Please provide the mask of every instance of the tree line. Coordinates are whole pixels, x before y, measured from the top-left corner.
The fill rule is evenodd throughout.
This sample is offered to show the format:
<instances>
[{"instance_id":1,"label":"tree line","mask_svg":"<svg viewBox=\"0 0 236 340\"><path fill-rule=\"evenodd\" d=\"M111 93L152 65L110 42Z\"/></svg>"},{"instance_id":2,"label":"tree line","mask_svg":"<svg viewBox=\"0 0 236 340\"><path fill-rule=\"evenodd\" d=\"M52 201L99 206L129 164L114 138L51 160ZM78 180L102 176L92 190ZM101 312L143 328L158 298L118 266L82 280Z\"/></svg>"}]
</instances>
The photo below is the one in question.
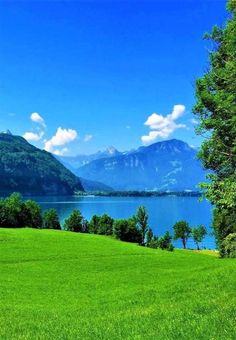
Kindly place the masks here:
<instances>
[{"instance_id":1,"label":"tree line","mask_svg":"<svg viewBox=\"0 0 236 340\"><path fill-rule=\"evenodd\" d=\"M207 233L206 228L201 225L191 229L189 225L186 221L178 221L173 227L173 237L168 231L160 237L154 234L151 228L149 227L147 210L142 206L139 207L135 215L127 219L114 219L105 213L101 216L93 215L90 221L86 220L78 209L73 210L68 218L64 222L62 226L56 209L48 209L43 213L39 204L31 200L23 200L20 194L14 192L11 196L0 200L0 227L17 228L28 227L40 229L54 229L59 230L63 229L67 231L112 236L122 241L137 243L142 246L153 248L158 248L173 251L174 247L171 240L181 239L185 249L189 238L192 237L196 245L197 249L200 249L200 245Z\"/></svg>"}]
</instances>

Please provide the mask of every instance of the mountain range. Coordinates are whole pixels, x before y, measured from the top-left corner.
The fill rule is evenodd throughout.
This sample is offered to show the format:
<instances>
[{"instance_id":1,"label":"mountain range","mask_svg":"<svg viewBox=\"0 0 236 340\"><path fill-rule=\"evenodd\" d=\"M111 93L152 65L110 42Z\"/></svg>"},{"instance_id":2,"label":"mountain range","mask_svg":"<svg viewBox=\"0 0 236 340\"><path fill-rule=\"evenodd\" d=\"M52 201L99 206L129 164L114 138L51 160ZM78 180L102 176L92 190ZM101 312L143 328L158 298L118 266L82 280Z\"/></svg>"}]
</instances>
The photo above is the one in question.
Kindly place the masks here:
<instances>
[{"instance_id":1,"label":"mountain range","mask_svg":"<svg viewBox=\"0 0 236 340\"><path fill-rule=\"evenodd\" d=\"M94 181L101 182L115 190L152 190L171 191L198 190L197 186L199 182L205 181L206 173L197 157L197 150L191 147L186 143L176 139L166 141L158 142L146 147L143 146L135 150L123 153L118 151L113 147L103 152L87 156L80 155L75 157L66 157L60 158L64 165L68 167L75 175Z\"/></svg>"},{"instance_id":2,"label":"mountain range","mask_svg":"<svg viewBox=\"0 0 236 340\"><path fill-rule=\"evenodd\" d=\"M176 139L156 143L127 152L120 152L113 147L107 149L91 155L80 155L73 157L58 157L37 148L28 143L25 139L19 136L14 136L9 132L0 134L0 191L6 193L19 190L22 194L39 195L70 195L77 191L107 191L118 190L122 191L135 190L172 191L197 190L197 184L205 180L206 173L203 169L200 162L197 158L197 151L184 142Z\"/></svg>"}]
</instances>

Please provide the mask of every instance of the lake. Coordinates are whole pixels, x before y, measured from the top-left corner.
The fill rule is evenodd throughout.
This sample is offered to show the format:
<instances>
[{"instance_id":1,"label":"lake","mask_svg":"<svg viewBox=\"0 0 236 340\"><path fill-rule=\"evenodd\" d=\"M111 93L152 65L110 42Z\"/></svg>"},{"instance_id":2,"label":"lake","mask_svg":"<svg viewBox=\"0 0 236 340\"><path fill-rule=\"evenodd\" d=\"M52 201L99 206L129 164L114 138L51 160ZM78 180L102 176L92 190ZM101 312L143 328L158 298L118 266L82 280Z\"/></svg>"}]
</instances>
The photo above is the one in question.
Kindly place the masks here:
<instances>
[{"instance_id":1,"label":"lake","mask_svg":"<svg viewBox=\"0 0 236 340\"><path fill-rule=\"evenodd\" d=\"M144 205L148 211L149 217L149 224L155 234L160 236L168 230L172 233L174 223L179 220L187 220L192 227L201 224L206 226L209 232L211 232L210 224L211 225L212 208L208 201L199 202L199 197L177 197L175 196L151 197L76 197L72 196L66 197L31 197L40 204L43 210L50 208L55 208L59 215L61 223L69 216L72 210L76 208L80 210L86 219L90 219L92 215L96 214L99 215L106 213L115 218L127 218L133 215L140 205ZM202 245L203 247L210 248L215 248L214 238L210 235L208 235ZM188 242L188 247L195 247L191 239ZM174 241L175 246L180 247L181 243L178 241Z\"/></svg>"}]
</instances>

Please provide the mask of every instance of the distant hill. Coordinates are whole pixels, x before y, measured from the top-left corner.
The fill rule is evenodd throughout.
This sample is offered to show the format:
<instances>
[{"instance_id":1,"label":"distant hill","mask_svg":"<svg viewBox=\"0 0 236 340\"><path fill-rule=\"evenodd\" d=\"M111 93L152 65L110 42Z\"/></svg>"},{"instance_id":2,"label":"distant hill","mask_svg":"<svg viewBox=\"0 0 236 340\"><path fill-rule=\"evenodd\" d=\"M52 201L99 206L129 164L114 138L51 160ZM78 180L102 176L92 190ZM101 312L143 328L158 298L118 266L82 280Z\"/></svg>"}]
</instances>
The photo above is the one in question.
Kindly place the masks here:
<instances>
[{"instance_id":1,"label":"distant hill","mask_svg":"<svg viewBox=\"0 0 236 340\"><path fill-rule=\"evenodd\" d=\"M196 158L197 151L184 142L179 140L174 139L167 141L159 142L146 147L141 147L134 151L124 154L120 153L114 156L94 160L87 164L78 168L75 173L79 176L90 180L102 182L116 190L154 190L173 191L196 190L198 183L205 180L205 172L202 167L200 161Z\"/></svg>"},{"instance_id":2,"label":"distant hill","mask_svg":"<svg viewBox=\"0 0 236 340\"><path fill-rule=\"evenodd\" d=\"M14 136L9 132L5 133L0 133L0 191L3 193L9 193L15 191L17 191L23 194L36 195L68 195L72 194L77 190L83 191L84 190L79 178L74 175L49 153L41 150L31 145L23 138L19 136Z\"/></svg>"}]
</instances>

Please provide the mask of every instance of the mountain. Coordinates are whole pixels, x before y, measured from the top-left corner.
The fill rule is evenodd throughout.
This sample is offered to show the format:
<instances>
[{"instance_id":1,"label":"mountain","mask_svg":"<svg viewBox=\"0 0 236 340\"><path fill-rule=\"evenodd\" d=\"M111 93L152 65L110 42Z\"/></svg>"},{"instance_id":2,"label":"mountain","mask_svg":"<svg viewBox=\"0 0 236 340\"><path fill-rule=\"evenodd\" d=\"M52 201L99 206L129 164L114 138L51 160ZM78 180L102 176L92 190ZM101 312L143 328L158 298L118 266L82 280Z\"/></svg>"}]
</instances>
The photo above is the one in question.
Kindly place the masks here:
<instances>
[{"instance_id":1,"label":"mountain","mask_svg":"<svg viewBox=\"0 0 236 340\"><path fill-rule=\"evenodd\" d=\"M196 190L198 183L205 180L205 173L199 161L196 156L197 151L184 142L179 140L174 139L167 141L159 142L146 147L141 147L135 151L111 157L94 160L76 170L76 175L95 181L100 181L117 190L158 190L169 191Z\"/></svg>"},{"instance_id":2,"label":"mountain","mask_svg":"<svg viewBox=\"0 0 236 340\"><path fill-rule=\"evenodd\" d=\"M79 179L67 169L49 153L41 150L31 145L23 138L19 136L14 136L9 132L5 133L0 133L0 191L3 193L9 193L15 191L17 191L23 194L36 195L69 195L79 190L82 191L84 190Z\"/></svg>"},{"instance_id":3,"label":"mountain","mask_svg":"<svg viewBox=\"0 0 236 340\"><path fill-rule=\"evenodd\" d=\"M80 167L81 167L95 160L101 159L104 158L116 157L120 155L122 155L123 154L114 148L114 147L110 146L112 147L108 147L105 151L99 151L96 153L89 155L66 156L56 156L57 159L65 166L73 172Z\"/></svg>"}]
</instances>

